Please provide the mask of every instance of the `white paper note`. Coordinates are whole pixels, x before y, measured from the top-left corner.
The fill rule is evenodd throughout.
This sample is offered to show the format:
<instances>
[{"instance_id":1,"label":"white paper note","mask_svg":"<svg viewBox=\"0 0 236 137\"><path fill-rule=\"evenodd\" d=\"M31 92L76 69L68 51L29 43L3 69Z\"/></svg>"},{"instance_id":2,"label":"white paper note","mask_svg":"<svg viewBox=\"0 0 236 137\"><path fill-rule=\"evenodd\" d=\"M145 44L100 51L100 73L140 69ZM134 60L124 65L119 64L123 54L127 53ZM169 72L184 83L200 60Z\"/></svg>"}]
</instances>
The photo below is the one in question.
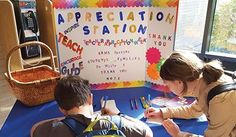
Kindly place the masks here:
<instances>
[{"instance_id":1,"label":"white paper note","mask_svg":"<svg viewBox=\"0 0 236 137\"><path fill-rule=\"evenodd\" d=\"M151 118L147 118L146 123L149 123L161 125L163 121L163 119L161 118L153 117L149 117Z\"/></svg>"}]
</instances>

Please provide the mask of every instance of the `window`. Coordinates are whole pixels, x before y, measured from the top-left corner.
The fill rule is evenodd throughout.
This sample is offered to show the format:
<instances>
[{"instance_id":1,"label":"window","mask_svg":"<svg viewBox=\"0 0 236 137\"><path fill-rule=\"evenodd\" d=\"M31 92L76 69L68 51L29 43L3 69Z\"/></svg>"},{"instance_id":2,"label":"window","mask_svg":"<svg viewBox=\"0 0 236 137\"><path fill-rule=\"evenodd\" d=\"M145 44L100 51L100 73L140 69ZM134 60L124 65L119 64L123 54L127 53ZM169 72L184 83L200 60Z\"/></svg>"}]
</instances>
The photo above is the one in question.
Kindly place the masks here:
<instances>
[{"instance_id":1,"label":"window","mask_svg":"<svg viewBox=\"0 0 236 137\"><path fill-rule=\"evenodd\" d=\"M212 31L210 41L209 53L216 54L222 53L222 55L227 54L235 54L236 56L236 0L218 0L216 4L216 7L214 15Z\"/></svg>"},{"instance_id":2,"label":"window","mask_svg":"<svg viewBox=\"0 0 236 137\"><path fill-rule=\"evenodd\" d=\"M174 50L186 50L197 53L199 57L206 61L212 60L213 59L217 59L221 61L226 69L235 71L236 57L236 0L179 0L179 5L177 27L175 41L175 45Z\"/></svg>"},{"instance_id":3,"label":"window","mask_svg":"<svg viewBox=\"0 0 236 137\"><path fill-rule=\"evenodd\" d=\"M180 50L188 50L193 51L199 53L201 52L205 24L207 9L208 1L206 0L179 0L178 18L177 23L177 29L175 43L175 49Z\"/></svg>"}]
</instances>

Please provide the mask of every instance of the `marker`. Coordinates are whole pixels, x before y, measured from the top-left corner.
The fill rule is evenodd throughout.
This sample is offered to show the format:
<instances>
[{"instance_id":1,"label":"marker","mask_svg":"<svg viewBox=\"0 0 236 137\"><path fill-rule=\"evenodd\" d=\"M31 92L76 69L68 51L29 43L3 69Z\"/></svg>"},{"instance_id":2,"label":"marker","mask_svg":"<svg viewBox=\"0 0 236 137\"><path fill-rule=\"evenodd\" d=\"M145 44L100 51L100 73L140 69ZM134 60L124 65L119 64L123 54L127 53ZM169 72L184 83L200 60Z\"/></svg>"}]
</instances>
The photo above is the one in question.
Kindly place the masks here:
<instances>
[{"instance_id":1,"label":"marker","mask_svg":"<svg viewBox=\"0 0 236 137\"><path fill-rule=\"evenodd\" d=\"M151 106L152 103L151 102L151 96L152 95L148 94L148 103L150 108Z\"/></svg>"},{"instance_id":2,"label":"marker","mask_svg":"<svg viewBox=\"0 0 236 137\"><path fill-rule=\"evenodd\" d=\"M151 96L152 95L148 94L148 98L147 102L148 106L146 109L146 110L149 115L149 111L148 108L151 107Z\"/></svg>"},{"instance_id":3,"label":"marker","mask_svg":"<svg viewBox=\"0 0 236 137\"><path fill-rule=\"evenodd\" d=\"M145 110L148 106L147 101L146 101L145 97L142 96L141 98L140 96L140 100L143 107Z\"/></svg>"},{"instance_id":4,"label":"marker","mask_svg":"<svg viewBox=\"0 0 236 137\"><path fill-rule=\"evenodd\" d=\"M138 109L138 103L136 98L134 99L135 103L135 109Z\"/></svg>"},{"instance_id":5,"label":"marker","mask_svg":"<svg viewBox=\"0 0 236 137\"><path fill-rule=\"evenodd\" d=\"M133 111L134 107L133 100L131 98L130 101L131 108Z\"/></svg>"}]
</instances>

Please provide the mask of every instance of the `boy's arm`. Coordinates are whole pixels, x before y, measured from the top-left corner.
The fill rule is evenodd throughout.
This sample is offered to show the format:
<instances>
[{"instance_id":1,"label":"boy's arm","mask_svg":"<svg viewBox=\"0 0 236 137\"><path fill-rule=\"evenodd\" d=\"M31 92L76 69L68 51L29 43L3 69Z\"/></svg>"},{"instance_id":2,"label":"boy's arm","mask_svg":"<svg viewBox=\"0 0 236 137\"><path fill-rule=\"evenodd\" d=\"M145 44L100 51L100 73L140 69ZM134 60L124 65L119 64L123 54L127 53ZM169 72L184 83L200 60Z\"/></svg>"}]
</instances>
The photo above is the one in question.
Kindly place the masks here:
<instances>
[{"instance_id":1,"label":"boy's arm","mask_svg":"<svg viewBox=\"0 0 236 137\"><path fill-rule=\"evenodd\" d=\"M134 137L153 137L153 133L149 126L143 122L139 120L132 117L126 115L122 115L121 118L123 127L122 130L127 136Z\"/></svg>"}]
</instances>

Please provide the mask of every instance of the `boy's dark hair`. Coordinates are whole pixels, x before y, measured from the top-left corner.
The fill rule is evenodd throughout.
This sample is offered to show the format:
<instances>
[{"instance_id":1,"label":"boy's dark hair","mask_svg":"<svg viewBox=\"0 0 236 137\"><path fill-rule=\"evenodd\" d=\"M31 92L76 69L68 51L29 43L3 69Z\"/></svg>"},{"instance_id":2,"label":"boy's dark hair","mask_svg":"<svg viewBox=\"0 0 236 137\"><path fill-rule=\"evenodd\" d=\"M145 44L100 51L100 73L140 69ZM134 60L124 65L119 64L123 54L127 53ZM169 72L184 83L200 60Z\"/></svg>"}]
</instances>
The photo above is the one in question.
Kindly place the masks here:
<instances>
[{"instance_id":1,"label":"boy's dark hair","mask_svg":"<svg viewBox=\"0 0 236 137\"><path fill-rule=\"evenodd\" d=\"M91 93L89 83L89 81L81 78L78 76L76 76L68 75L59 80L55 88L55 92L54 93L55 99L57 102L60 108L64 109L65 110L69 110L73 108L74 107L78 107L84 105L87 101L87 100Z\"/></svg>"}]
</instances>

